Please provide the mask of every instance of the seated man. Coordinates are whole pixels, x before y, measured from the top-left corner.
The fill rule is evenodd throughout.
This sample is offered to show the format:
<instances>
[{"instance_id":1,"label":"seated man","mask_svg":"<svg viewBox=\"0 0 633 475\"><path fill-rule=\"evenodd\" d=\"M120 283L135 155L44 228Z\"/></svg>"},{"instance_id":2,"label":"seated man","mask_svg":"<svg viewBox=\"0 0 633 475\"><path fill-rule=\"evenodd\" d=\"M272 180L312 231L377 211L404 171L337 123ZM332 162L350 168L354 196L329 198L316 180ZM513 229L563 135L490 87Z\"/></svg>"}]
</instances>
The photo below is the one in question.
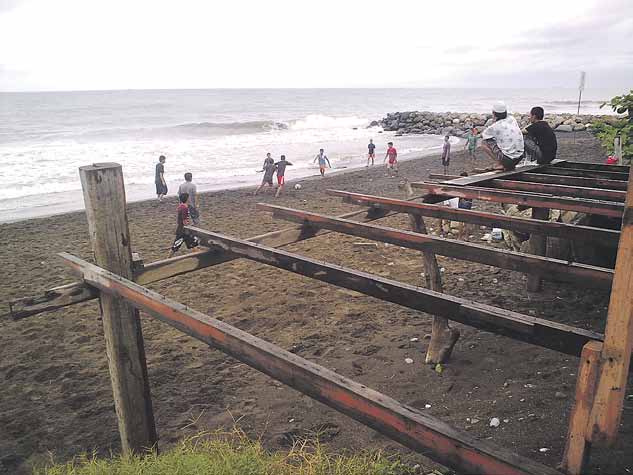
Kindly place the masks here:
<instances>
[{"instance_id":1,"label":"seated man","mask_svg":"<svg viewBox=\"0 0 633 475\"><path fill-rule=\"evenodd\" d=\"M544 116L544 112L543 108L538 106L532 108L530 112L530 124L525 131L527 135L524 139L525 152L529 156L531 161L535 161L539 164L546 164L555 159L557 151L557 141L555 133L547 122L543 120Z\"/></svg>"},{"instance_id":2,"label":"seated man","mask_svg":"<svg viewBox=\"0 0 633 475\"><path fill-rule=\"evenodd\" d=\"M516 120L512 115L508 115L505 103L501 102L496 102L493 106L492 111L494 122L482 132L482 148L486 153L490 157L499 164L494 169L503 170L513 170L524 156L524 142L522 133Z\"/></svg>"}]
</instances>

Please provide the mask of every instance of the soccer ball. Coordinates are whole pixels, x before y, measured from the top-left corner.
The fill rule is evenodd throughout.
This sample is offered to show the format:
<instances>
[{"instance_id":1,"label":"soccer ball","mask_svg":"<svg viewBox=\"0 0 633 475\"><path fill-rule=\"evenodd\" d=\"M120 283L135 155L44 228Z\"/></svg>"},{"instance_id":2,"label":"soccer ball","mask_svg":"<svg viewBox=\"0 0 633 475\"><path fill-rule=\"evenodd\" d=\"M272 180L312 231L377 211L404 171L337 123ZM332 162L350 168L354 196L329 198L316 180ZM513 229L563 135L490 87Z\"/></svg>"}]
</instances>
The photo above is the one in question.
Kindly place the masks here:
<instances>
[{"instance_id":1,"label":"soccer ball","mask_svg":"<svg viewBox=\"0 0 633 475\"><path fill-rule=\"evenodd\" d=\"M302 188L301 184L298 183L294 185L294 189L296 190L300 190Z\"/></svg>"}]
</instances>

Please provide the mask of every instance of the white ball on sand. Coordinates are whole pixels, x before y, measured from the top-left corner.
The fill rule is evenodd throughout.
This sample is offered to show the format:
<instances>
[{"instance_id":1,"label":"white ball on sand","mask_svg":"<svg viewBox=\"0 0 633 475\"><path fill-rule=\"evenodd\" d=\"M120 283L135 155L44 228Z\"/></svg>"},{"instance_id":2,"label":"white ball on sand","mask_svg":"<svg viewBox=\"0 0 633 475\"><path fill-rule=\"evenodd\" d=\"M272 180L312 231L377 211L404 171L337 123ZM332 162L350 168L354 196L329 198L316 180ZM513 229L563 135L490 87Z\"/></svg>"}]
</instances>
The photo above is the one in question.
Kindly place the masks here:
<instances>
[{"instance_id":1,"label":"white ball on sand","mask_svg":"<svg viewBox=\"0 0 633 475\"><path fill-rule=\"evenodd\" d=\"M300 190L302 187L302 185L298 183L294 185L294 189L296 190Z\"/></svg>"}]
</instances>

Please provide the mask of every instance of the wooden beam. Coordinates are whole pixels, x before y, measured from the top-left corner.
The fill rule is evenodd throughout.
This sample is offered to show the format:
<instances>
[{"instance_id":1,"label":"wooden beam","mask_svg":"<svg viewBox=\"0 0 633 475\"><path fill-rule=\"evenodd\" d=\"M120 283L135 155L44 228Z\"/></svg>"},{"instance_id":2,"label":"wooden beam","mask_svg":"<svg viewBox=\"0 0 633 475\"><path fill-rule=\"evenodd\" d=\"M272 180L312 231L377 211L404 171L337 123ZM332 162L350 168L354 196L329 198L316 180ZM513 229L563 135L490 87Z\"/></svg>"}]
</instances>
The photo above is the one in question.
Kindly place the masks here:
<instances>
[{"instance_id":1,"label":"wooden beam","mask_svg":"<svg viewBox=\"0 0 633 475\"><path fill-rule=\"evenodd\" d=\"M289 208L259 203L257 208L273 212L273 217L300 223L312 228L325 229L363 238L384 242L403 247L484 264L546 278L559 280L593 288L610 288L613 270L593 266L537 256L456 240L371 224L357 222Z\"/></svg>"},{"instance_id":2,"label":"wooden beam","mask_svg":"<svg viewBox=\"0 0 633 475\"><path fill-rule=\"evenodd\" d=\"M586 441L586 433L592 406L598 374L599 361L602 344L595 341L586 343L582 351L576 386L574 403L571 413L566 445L561 466L564 472L570 475L581 475L588 460L591 444Z\"/></svg>"},{"instance_id":3,"label":"wooden beam","mask_svg":"<svg viewBox=\"0 0 633 475\"><path fill-rule=\"evenodd\" d=\"M527 173L513 176L512 180L533 182L581 187L585 187L626 191L627 183L620 180L613 180L601 178L589 178L566 176L546 174L544 173Z\"/></svg>"},{"instance_id":4,"label":"wooden beam","mask_svg":"<svg viewBox=\"0 0 633 475\"><path fill-rule=\"evenodd\" d=\"M46 290L42 294L10 301L8 315L17 320L98 298L98 294L93 289L81 282L77 282ZM221 256L208 251L204 252L193 253L154 262L137 268L134 273L134 280L143 285L159 281L230 261L235 258L225 255ZM330 231L320 231L308 229L304 227L293 227L256 236L249 239L254 242L258 242L274 247L280 247L328 233ZM384 217L391 213L382 210L372 208L368 210L357 210L341 216L347 218L365 214L364 221L370 221Z\"/></svg>"},{"instance_id":5,"label":"wooden beam","mask_svg":"<svg viewBox=\"0 0 633 475\"><path fill-rule=\"evenodd\" d=\"M539 165L538 164L519 167L514 170L508 171L495 170L465 177L461 177L455 180L451 180L451 184L463 186L471 186L493 179L497 179L517 176L529 171L539 171L562 162L562 160L554 160L551 164Z\"/></svg>"},{"instance_id":6,"label":"wooden beam","mask_svg":"<svg viewBox=\"0 0 633 475\"><path fill-rule=\"evenodd\" d=\"M434 315L439 315L476 328L497 333L569 354L579 356L584 344L591 340L601 341L603 336L594 332L524 315L425 289L367 273L335 265L329 264L310 258L192 227L186 227L189 233L198 237L203 245L207 245L220 252L246 258L318 280L359 292L386 301Z\"/></svg>"},{"instance_id":7,"label":"wooden beam","mask_svg":"<svg viewBox=\"0 0 633 475\"><path fill-rule=\"evenodd\" d=\"M452 175L438 174L432 173L430 174L429 175L429 179L437 180L441 181L454 180L462 178L464 178L458 175Z\"/></svg>"},{"instance_id":8,"label":"wooden beam","mask_svg":"<svg viewBox=\"0 0 633 475\"><path fill-rule=\"evenodd\" d=\"M196 311L136 284L65 253L61 256L80 274L87 283L117 298L123 299L167 324L227 354L312 398L317 400L437 462L463 473L497 475L553 475L560 474L556 470L482 441L467 433L458 431L433 417L364 386L326 368L315 364L225 323Z\"/></svg>"},{"instance_id":9,"label":"wooden beam","mask_svg":"<svg viewBox=\"0 0 633 475\"><path fill-rule=\"evenodd\" d=\"M146 364L143 336L138 311L131 305L109 294L100 293L99 298L109 370L123 453L128 454L138 454L151 450L156 450L158 438L156 432ZM114 163L101 163L79 168L90 238L95 261L100 266L125 278L132 279L133 264L122 169L121 165Z\"/></svg>"},{"instance_id":10,"label":"wooden beam","mask_svg":"<svg viewBox=\"0 0 633 475\"><path fill-rule=\"evenodd\" d=\"M370 206L387 210L441 219L458 221L491 227L497 227L524 233L539 233L549 236L577 241L599 242L608 246L617 247L620 235L619 231L564 223L539 221L528 218L516 217L472 210L456 209L441 205L424 203L420 203L336 190L326 190L328 194L342 197L345 202L365 206Z\"/></svg>"},{"instance_id":11,"label":"wooden beam","mask_svg":"<svg viewBox=\"0 0 633 475\"><path fill-rule=\"evenodd\" d=\"M609 306L605 331L605 338L600 360L599 379L590 423L591 441L605 445L612 445L616 440L621 418L633 345L633 279L630 272L633 267L633 177L629 180L626 207L616 261L614 277Z\"/></svg>"},{"instance_id":12,"label":"wooden beam","mask_svg":"<svg viewBox=\"0 0 633 475\"><path fill-rule=\"evenodd\" d=\"M624 165L610 165L603 163L592 163L572 161L564 161L557 164L558 167L565 168L571 168L593 170L597 170L613 172L624 173L630 173L630 166Z\"/></svg>"},{"instance_id":13,"label":"wooden beam","mask_svg":"<svg viewBox=\"0 0 633 475\"><path fill-rule=\"evenodd\" d=\"M608 190L597 188L587 188L572 186L553 184L547 184L525 181L501 180L494 179L484 185L496 188L547 194L559 196L565 196L577 198L584 198L602 200L607 201L624 202L626 198L626 192L617 190Z\"/></svg>"},{"instance_id":14,"label":"wooden beam","mask_svg":"<svg viewBox=\"0 0 633 475\"><path fill-rule=\"evenodd\" d=\"M572 176L588 178L604 178L606 179L626 181L628 180L629 174L625 173L612 172L596 170L590 170L574 168L567 168L553 166L549 167L541 168L542 173L549 174L567 176Z\"/></svg>"},{"instance_id":15,"label":"wooden beam","mask_svg":"<svg viewBox=\"0 0 633 475\"><path fill-rule=\"evenodd\" d=\"M544 194L495 190L489 188L460 186L420 182L412 182L411 187L418 189L423 189L430 195L436 195L425 198L424 202L436 203L454 197L466 198L493 202L517 204L532 207L567 210L590 214L597 214L611 217L620 218L624 208L621 203L607 202L603 201L571 198L560 197Z\"/></svg>"}]
</instances>

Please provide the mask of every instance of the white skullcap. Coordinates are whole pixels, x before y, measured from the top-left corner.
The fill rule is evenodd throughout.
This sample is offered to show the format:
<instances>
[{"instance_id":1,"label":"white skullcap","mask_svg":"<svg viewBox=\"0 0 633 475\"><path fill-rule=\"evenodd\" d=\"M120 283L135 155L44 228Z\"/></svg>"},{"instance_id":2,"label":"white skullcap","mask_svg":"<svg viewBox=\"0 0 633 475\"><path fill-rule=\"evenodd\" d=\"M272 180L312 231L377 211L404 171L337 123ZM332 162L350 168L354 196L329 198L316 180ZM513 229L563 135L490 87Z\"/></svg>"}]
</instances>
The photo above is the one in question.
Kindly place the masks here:
<instances>
[{"instance_id":1,"label":"white skullcap","mask_svg":"<svg viewBox=\"0 0 633 475\"><path fill-rule=\"evenodd\" d=\"M503 113L507 112L507 108L506 104L502 101L498 101L493 104L492 111L496 113Z\"/></svg>"}]
</instances>

